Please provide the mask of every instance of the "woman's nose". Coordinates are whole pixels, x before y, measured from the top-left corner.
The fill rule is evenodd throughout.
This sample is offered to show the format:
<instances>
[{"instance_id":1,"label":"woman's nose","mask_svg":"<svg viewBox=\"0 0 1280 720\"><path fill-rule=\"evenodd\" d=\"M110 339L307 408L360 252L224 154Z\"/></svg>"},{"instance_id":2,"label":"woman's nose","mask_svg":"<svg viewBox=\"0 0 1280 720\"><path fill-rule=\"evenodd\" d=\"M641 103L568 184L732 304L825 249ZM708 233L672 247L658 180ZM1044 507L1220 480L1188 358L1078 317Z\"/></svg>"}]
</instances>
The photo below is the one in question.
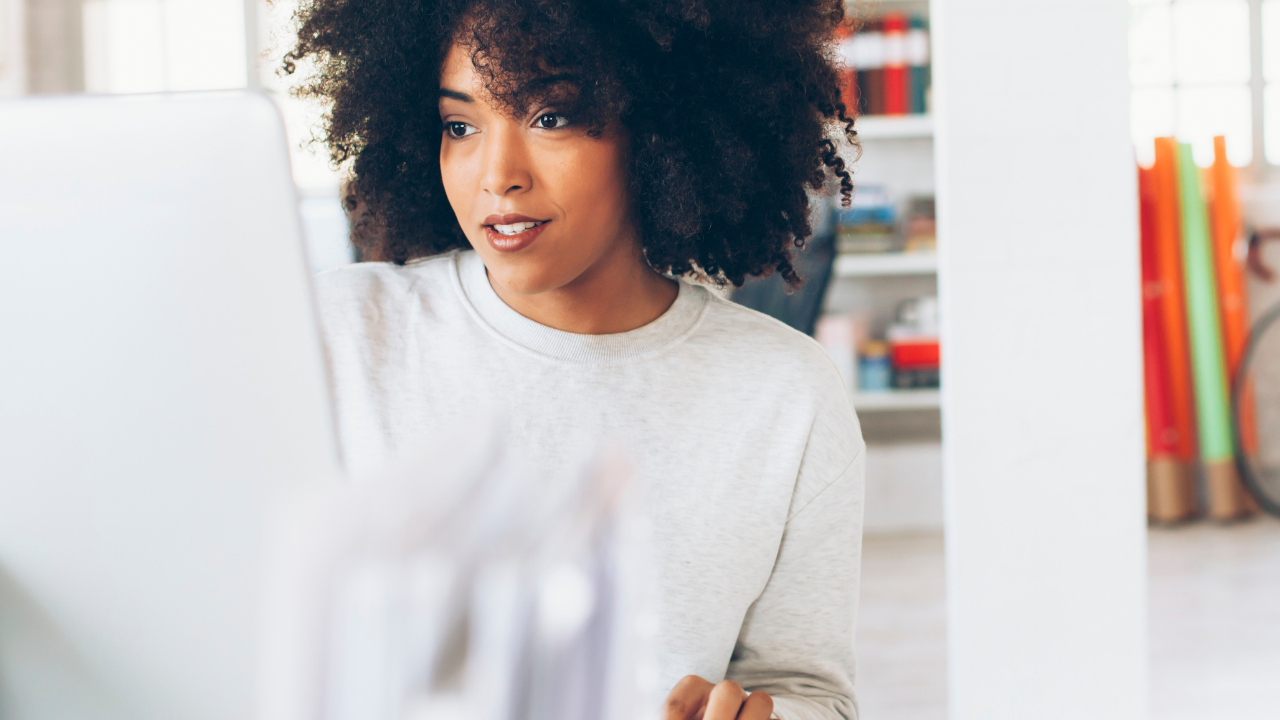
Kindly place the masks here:
<instances>
[{"instance_id":1,"label":"woman's nose","mask_svg":"<svg viewBox=\"0 0 1280 720\"><path fill-rule=\"evenodd\" d=\"M497 197L501 197L528 191L532 185L532 176L529 166L529 153L519 129L496 124L486 134L483 158L482 190Z\"/></svg>"}]
</instances>

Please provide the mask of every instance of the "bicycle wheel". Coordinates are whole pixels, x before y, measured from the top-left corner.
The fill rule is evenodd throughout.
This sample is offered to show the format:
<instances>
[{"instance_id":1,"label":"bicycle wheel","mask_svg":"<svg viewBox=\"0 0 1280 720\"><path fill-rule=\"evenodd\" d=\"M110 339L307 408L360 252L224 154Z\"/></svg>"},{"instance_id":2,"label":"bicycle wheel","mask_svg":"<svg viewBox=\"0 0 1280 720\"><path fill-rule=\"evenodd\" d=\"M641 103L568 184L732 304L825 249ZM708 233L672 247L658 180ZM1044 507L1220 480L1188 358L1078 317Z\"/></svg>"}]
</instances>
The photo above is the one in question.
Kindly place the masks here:
<instances>
[{"instance_id":1,"label":"bicycle wheel","mask_svg":"<svg viewBox=\"0 0 1280 720\"><path fill-rule=\"evenodd\" d=\"M1261 507L1270 514L1280 516L1280 304L1270 309L1255 322L1238 373L1234 379L1232 391L1232 415L1235 425L1236 458L1240 476Z\"/></svg>"}]
</instances>

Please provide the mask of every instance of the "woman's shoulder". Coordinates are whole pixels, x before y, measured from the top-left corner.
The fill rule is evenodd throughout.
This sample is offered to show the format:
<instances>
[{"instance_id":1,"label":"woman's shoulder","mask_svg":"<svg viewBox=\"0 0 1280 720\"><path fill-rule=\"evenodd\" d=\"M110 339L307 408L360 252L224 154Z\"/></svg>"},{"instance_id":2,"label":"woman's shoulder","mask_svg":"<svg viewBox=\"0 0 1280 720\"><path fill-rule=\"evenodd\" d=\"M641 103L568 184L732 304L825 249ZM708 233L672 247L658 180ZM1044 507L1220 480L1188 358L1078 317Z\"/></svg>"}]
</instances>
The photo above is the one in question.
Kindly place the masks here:
<instances>
[{"instance_id":1,"label":"woman's shoulder","mask_svg":"<svg viewBox=\"0 0 1280 720\"><path fill-rule=\"evenodd\" d=\"M358 262L331 269L318 274L314 278L315 291L319 301L345 301L354 297L365 298L372 294L378 295L390 292L407 291L422 281L437 277L444 279L454 270L457 252L443 254L411 260L402 265L386 262Z\"/></svg>"},{"instance_id":2,"label":"woman's shoulder","mask_svg":"<svg viewBox=\"0 0 1280 720\"><path fill-rule=\"evenodd\" d=\"M384 262L360 262L332 269L316 275L313 283L317 312L326 331L342 327L365 326L390 320L405 312L417 312L425 308L438 308L455 295L456 251L445 254L413 260L401 265Z\"/></svg>"},{"instance_id":3,"label":"woman's shoulder","mask_svg":"<svg viewBox=\"0 0 1280 720\"><path fill-rule=\"evenodd\" d=\"M708 292L710 296L700 334L704 345L719 356L741 383L764 390L773 389L794 401L809 400L808 406L846 416L854 423L850 397L839 371L826 351L814 339L776 319Z\"/></svg>"},{"instance_id":4,"label":"woman's shoulder","mask_svg":"<svg viewBox=\"0 0 1280 720\"><path fill-rule=\"evenodd\" d=\"M753 359L759 364L773 368L775 372L786 369L798 372L817 373L825 377L829 369L838 380L838 372L826 352L814 339L774 318L704 290L710 296L703 328L716 344L744 359Z\"/></svg>"},{"instance_id":5,"label":"woman's shoulder","mask_svg":"<svg viewBox=\"0 0 1280 720\"><path fill-rule=\"evenodd\" d=\"M721 352L737 386L752 388L752 404L757 410L766 408L780 418L789 415L802 418L809 429L810 437L806 452L807 472L819 483L829 480L862 453L861 428L853 408L851 396L831 357L814 339L772 317L712 294L703 324L706 335Z\"/></svg>"}]
</instances>

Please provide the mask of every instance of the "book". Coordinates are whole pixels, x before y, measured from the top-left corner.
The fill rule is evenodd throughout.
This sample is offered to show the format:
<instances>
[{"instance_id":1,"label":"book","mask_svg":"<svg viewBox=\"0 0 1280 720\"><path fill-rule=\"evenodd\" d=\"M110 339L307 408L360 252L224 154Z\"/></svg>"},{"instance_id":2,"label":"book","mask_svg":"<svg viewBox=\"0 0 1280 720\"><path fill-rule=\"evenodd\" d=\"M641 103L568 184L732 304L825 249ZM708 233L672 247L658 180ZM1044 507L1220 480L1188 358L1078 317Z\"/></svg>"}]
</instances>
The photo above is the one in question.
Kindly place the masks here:
<instances>
[{"instance_id":1,"label":"book","mask_svg":"<svg viewBox=\"0 0 1280 720\"><path fill-rule=\"evenodd\" d=\"M849 25L841 24L836 28L836 39L838 56L841 63L841 98L845 105L849 118L859 113L859 105L857 73L857 43L855 34Z\"/></svg>"},{"instance_id":2,"label":"book","mask_svg":"<svg viewBox=\"0 0 1280 720\"><path fill-rule=\"evenodd\" d=\"M880 17L868 19L854 33L847 25L838 27L834 38L837 57L845 69L841 76L841 91L847 107L854 107L859 115L901 115L927 112L931 78L929 36L926 20L920 16L912 16L899 12L889 12Z\"/></svg>"},{"instance_id":3,"label":"book","mask_svg":"<svg viewBox=\"0 0 1280 720\"><path fill-rule=\"evenodd\" d=\"M837 218L838 232L837 248L840 253L870 253L891 252L901 250L903 244L897 228L897 212L893 201L883 186L868 185L859 187L853 197L851 207L840 210Z\"/></svg>"},{"instance_id":4,"label":"book","mask_svg":"<svg viewBox=\"0 0 1280 720\"><path fill-rule=\"evenodd\" d=\"M882 20L883 72L883 113L891 115L906 114L909 110L909 94L906 58L906 36L908 25L907 17L900 13L887 13Z\"/></svg>"},{"instance_id":5,"label":"book","mask_svg":"<svg viewBox=\"0 0 1280 720\"><path fill-rule=\"evenodd\" d=\"M872 19L868 21L859 35L858 44L858 87L862 114L884 114L884 47L881 21Z\"/></svg>"},{"instance_id":6,"label":"book","mask_svg":"<svg viewBox=\"0 0 1280 720\"><path fill-rule=\"evenodd\" d=\"M935 200L933 196L915 196L909 198L903 232L905 238L903 250L907 252L936 252L937 242Z\"/></svg>"},{"instance_id":7,"label":"book","mask_svg":"<svg viewBox=\"0 0 1280 720\"><path fill-rule=\"evenodd\" d=\"M917 15L910 18L905 42L906 54L906 63L908 67L909 105L908 112L916 114L928 113L928 90L931 78L929 36L925 19Z\"/></svg>"}]
</instances>

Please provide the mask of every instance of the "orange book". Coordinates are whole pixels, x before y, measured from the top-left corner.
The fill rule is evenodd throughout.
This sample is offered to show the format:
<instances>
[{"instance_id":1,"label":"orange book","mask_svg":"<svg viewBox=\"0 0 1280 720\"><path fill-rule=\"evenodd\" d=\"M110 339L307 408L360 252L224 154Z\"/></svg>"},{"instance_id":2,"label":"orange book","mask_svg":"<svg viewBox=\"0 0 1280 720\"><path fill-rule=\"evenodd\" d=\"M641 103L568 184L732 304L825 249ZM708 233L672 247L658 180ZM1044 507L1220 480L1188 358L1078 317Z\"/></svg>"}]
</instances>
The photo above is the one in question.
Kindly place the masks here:
<instances>
[{"instance_id":1,"label":"orange book","mask_svg":"<svg viewBox=\"0 0 1280 720\"><path fill-rule=\"evenodd\" d=\"M1214 137L1215 158L1211 171L1212 180L1211 227L1225 357L1229 379L1234 392L1234 383L1248 339L1248 313L1244 274L1243 258L1237 257L1235 250L1240 233L1240 210L1236 185L1236 170L1227 160L1225 137ZM1242 396L1242 409L1240 421L1240 442L1248 452L1256 448L1256 435L1250 394Z\"/></svg>"},{"instance_id":2,"label":"orange book","mask_svg":"<svg viewBox=\"0 0 1280 720\"><path fill-rule=\"evenodd\" d=\"M859 114L859 107L857 71L856 65L854 31L849 25L842 23L836 27L835 38L843 66L840 74L841 96L846 107L847 115L852 118Z\"/></svg>"},{"instance_id":3,"label":"orange book","mask_svg":"<svg viewBox=\"0 0 1280 720\"><path fill-rule=\"evenodd\" d=\"M1194 413L1183 279L1178 178L1178 151L1176 138L1168 137L1155 139L1155 161L1152 167L1154 197L1153 212L1156 270L1160 287L1160 313L1166 350L1166 368L1169 380L1169 402L1176 428L1174 443L1177 460L1190 463L1196 458L1194 424Z\"/></svg>"}]
</instances>

